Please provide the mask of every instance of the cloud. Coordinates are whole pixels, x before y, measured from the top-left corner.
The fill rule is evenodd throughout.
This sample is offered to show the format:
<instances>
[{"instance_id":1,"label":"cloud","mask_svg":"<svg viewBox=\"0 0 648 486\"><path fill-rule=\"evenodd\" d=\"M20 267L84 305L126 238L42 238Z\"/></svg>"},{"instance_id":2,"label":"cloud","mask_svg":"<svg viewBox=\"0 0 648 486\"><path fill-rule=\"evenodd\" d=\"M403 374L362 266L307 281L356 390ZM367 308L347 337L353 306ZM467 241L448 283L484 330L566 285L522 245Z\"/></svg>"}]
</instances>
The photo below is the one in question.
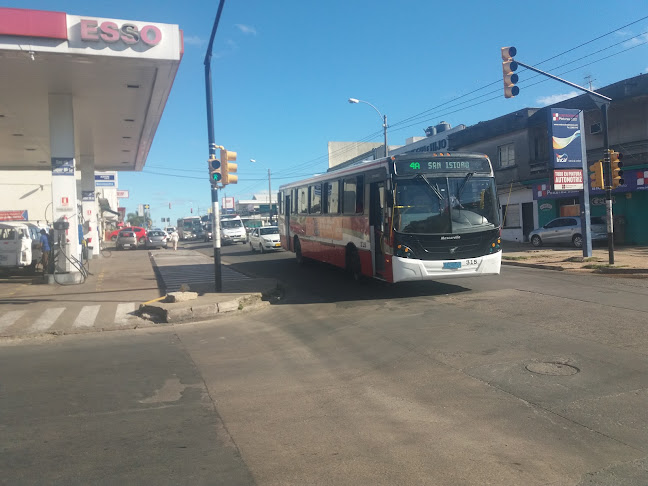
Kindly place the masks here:
<instances>
[{"instance_id":1,"label":"cloud","mask_svg":"<svg viewBox=\"0 0 648 486\"><path fill-rule=\"evenodd\" d=\"M257 35L256 29L252 26L248 26L243 24L235 24L238 29L244 34L249 35Z\"/></svg>"},{"instance_id":2,"label":"cloud","mask_svg":"<svg viewBox=\"0 0 648 486\"><path fill-rule=\"evenodd\" d=\"M568 93L552 95L544 97L539 98L535 101L541 106L551 105L570 98L577 96L582 93L577 91L573 91Z\"/></svg>"},{"instance_id":3,"label":"cloud","mask_svg":"<svg viewBox=\"0 0 648 486\"><path fill-rule=\"evenodd\" d=\"M633 47L644 44L648 41L648 33L644 33L644 34L639 35L630 39L626 42L623 43L623 47L628 48Z\"/></svg>"},{"instance_id":4,"label":"cloud","mask_svg":"<svg viewBox=\"0 0 648 486\"><path fill-rule=\"evenodd\" d=\"M193 35L191 36L185 36L184 38L184 42L186 45L197 46L201 46L205 44L206 40L198 36Z\"/></svg>"}]
</instances>

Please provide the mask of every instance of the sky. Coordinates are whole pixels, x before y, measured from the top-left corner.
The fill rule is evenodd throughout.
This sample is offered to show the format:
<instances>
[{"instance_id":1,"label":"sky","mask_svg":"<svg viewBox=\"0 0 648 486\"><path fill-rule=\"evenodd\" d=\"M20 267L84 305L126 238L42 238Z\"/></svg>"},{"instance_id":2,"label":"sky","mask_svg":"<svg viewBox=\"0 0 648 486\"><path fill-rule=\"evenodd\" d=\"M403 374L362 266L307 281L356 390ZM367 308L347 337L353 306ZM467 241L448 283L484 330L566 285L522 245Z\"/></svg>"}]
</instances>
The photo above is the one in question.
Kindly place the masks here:
<instances>
[{"instance_id":1,"label":"sky","mask_svg":"<svg viewBox=\"0 0 648 486\"><path fill-rule=\"evenodd\" d=\"M541 107L578 94L574 88L520 69L520 95L509 100L503 97L500 47L516 46L516 59L578 84L595 89L648 71L648 6L645 0L570 2L550 0L539 2L433 2L429 0L328 0L322 3L305 0L226 0L213 48L212 71L216 143L237 152L239 184L227 186L220 195L250 200L254 194L267 194L269 169L273 193L280 185L327 171L329 141L383 141L381 113L387 116L389 145L403 145L408 137L424 136L424 129L441 121L468 126L527 107ZM68 14L176 24L184 31L185 52L143 172L119 172L119 186L131 195L121 203L132 213L139 204L150 204L153 221L161 226L160 218L205 214L211 203L207 167L208 145L203 61L219 1L139 1L20 0L2 2L5 7L63 11ZM348 104L348 98L355 98L374 104L378 112L367 104Z\"/></svg>"}]
</instances>

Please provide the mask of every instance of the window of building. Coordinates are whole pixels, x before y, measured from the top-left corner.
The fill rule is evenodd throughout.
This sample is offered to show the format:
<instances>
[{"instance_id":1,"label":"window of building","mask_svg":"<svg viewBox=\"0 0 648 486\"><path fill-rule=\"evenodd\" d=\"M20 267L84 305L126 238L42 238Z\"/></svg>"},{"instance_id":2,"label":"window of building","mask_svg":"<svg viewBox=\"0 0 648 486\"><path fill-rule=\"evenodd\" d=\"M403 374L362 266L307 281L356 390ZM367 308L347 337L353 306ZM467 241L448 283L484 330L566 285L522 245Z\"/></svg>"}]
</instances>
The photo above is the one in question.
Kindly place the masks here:
<instances>
[{"instance_id":1,"label":"window of building","mask_svg":"<svg viewBox=\"0 0 648 486\"><path fill-rule=\"evenodd\" d=\"M534 153L536 161L540 161L544 160L548 158L548 139L546 134L538 136L534 137Z\"/></svg>"},{"instance_id":2,"label":"window of building","mask_svg":"<svg viewBox=\"0 0 648 486\"><path fill-rule=\"evenodd\" d=\"M510 167L515 165L515 156L514 143L503 145L498 147L499 155L499 167L502 168Z\"/></svg>"},{"instance_id":3,"label":"window of building","mask_svg":"<svg viewBox=\"0 0 648 486\"><path fill-rule=\"evenodd\" d=\"M510 204L508 205L502 205L503 228L521 228L520 205L518 204Z\"/></svg>"},{"instance_id":4,"label":"window of building","mask_svg":"<svg viewBox=\"0 0 648 486\"><path fill-rule=\"evenodd\" d=\"M321 212L321 184L310 185L309 191L310 193L310 213L314 213L317 214Z\"/></svg>"}]
</instances>

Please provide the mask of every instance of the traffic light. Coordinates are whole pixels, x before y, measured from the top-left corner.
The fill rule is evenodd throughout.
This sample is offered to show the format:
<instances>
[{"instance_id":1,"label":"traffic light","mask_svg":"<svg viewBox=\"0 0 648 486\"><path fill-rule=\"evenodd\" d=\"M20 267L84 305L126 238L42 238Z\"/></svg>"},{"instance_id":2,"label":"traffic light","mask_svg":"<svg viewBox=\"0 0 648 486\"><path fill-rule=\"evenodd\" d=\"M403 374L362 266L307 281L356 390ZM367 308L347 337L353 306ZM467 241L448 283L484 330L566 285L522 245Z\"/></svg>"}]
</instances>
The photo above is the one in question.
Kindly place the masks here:
<instances>
[{"instance_id":1,"label":"traffic light","mask_svg":"<svg viewBox=\"0 0 648 486\"><path fill-rule=\"evenodd\" d=\"M516 85L519 79L517 74L514 74L518 67L518 63L513 58L517 53L516 48L511 46L511 47L501 47L502 64L504 88L504 93L506 98L511 98L517 96L520 90Z\"/></svg>"},{"instance_id":2,"label":"traffic light","mask_svg":"<svg viewBox=\"0 0 648 486\"><path fill-rule=\"evenodd\" d=\"M616 151L610 150L609 153L610 157L611 169L611 173L612 189L624 184L623 173L621 169L623 167L623 163L621 162L622 154Z\"/></svg>"},{"instance_id":3,"label":"traffic light","mask_svg":"<svg viewBox=\"0 0 648 486\"><path fill-rule=\"evenodd\" d=\"M604 161L600 160L589 166L589 170L593 172L590 175L590 183L592 189L604 189L603 166L603 162Z\"/></svg>"},{"instance_id":4,"label":"traffic light","mask_svg":"<svg viewBox=\"0 0 648 486\"><path fill-rule=\"evenodd\" d=\"M210 154L210 157L208 161L209 167L209 176L212 187L216 188L222 180L221 165L220 159L219 161L214 154Z\"/></svg>"},{"instance_id":5,"label":"traffic light","mask_svg":"<svg viewBox=\"0 0 648 486\"><path fill-rule=\"evenodd\" d=\"M223 149L220 150L220 155L222 178L221 184L224 186L230 184L235 184L238 180L238 176L234 174L237 170L237 164L233 163L230 163L230 161L236 161L237 153L233 151L230 151Z\"/></svg>"}]
</instances>

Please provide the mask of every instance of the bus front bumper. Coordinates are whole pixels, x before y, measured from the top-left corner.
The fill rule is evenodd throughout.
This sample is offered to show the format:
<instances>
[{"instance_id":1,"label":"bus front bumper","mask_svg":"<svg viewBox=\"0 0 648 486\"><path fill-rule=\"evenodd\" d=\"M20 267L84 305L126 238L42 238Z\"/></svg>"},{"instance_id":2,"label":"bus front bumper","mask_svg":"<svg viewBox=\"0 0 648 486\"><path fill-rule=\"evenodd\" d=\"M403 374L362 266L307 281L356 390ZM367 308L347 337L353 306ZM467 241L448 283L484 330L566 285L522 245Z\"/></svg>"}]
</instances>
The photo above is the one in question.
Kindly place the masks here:
<instances>
[{"instance_id":1,"label":"bus front bumper","mask_svg":"<svg viewBox=\"0 0 648 486\"><path fill-rule=\"evenodd\" d=\"M479 257L458 260L436 261L421 260L409 258L394 257L392 258L393 282L409 281L432 280L453 277L466 277L482 275L496 275L500 274L502 252L500 252Z\"/></svg>"}]
</instances>

